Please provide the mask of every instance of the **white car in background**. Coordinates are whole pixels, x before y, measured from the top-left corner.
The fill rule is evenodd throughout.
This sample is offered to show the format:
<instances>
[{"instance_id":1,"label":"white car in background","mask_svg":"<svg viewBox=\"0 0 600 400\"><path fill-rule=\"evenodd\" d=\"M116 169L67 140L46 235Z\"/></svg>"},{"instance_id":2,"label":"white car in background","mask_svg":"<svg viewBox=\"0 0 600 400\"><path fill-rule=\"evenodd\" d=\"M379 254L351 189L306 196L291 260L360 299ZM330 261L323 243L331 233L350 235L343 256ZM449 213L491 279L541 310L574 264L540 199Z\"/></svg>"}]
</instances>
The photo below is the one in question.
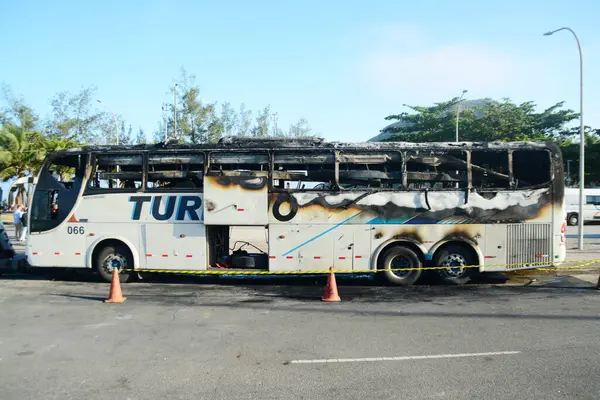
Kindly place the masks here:
<instances>
[{"instance_id":1,"label":"white car in background","mask_svg":"<svg viewBox=\"0 0 600 400\"><path fill-rule=\"evenodd\" d=\"M590 188L584 190L583 219L584 222L591 221L600 221L600 188ZM567 224L570 226L574 226L578 224L579 220L579 188L565 188L565 208L567 215Z\"/></svg>"}]
</instances>

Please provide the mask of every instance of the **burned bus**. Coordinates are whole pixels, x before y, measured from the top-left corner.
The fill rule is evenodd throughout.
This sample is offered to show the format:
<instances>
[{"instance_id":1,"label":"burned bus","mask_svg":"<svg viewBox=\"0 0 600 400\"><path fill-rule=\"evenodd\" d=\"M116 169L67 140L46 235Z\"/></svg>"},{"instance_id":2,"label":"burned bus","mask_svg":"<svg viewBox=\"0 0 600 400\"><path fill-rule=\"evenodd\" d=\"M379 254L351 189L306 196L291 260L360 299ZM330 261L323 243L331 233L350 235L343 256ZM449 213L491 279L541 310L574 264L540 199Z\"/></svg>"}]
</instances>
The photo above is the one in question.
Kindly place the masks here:
<instances>
[{"instance_id":1,"label":"burned bus","mask_svg":"<svg viewBox=\"0 0 600 400\"><path fill-rule=\"evenodd\" d=\"M377 272L391 284L412 285L422 276L424 267L442 267L431 272L443 283L466 283L475 272L498 271L556 265L563 261L566 255L563 164L557 144L544 142L482 143L336 143L317 138L275 139L225 138L215 144L189 145L90 146L60 151L48 155L39 174L32 201L27 256L32 267L94 268L107 281L116 267L124 281L134 276L133 271L208 271L217 269L300 273L329 270ZM250 240L264 238L263 246ZM233 233L246 228L241 235Z\"/></svg>"}]
</instances>

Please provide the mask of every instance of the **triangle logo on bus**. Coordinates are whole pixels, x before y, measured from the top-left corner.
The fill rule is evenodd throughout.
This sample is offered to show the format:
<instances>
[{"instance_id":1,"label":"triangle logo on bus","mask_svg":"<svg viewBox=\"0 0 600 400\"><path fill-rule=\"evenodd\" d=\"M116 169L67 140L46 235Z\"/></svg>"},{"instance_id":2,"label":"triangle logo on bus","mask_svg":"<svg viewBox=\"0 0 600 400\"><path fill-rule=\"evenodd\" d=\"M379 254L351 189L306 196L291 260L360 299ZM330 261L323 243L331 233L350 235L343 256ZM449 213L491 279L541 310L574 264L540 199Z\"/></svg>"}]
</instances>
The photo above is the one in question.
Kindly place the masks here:
<instances>
[{"instance_id":1,"label":"triangle logo on bus","mask_svg":"<svg viewBox=\"0 0 600 400\"><path fill-rule=\"evenodd\" d=\"M67 222L71 222L71 223L75 222L73 223L79 222L73 213L70 218L69 218Z\"/></svg>"}]
</instances>

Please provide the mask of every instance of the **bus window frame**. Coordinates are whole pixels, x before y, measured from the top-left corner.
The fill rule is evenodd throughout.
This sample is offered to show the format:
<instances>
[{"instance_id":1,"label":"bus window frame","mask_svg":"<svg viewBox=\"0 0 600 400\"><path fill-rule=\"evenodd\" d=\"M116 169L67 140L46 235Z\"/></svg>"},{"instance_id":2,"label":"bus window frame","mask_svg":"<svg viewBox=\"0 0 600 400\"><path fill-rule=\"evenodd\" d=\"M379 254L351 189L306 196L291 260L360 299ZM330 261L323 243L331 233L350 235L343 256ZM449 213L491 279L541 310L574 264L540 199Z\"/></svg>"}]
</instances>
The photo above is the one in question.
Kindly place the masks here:
<instances>
[{"instance_id":1,"label":"bus window frame","mask_svg":"<svg viewBox=\"0 0 600 400\"><path fill-rule=\"evenodd\" d=\"M249 176L258 176L262 173L267 173L267 175L271 175L271 160L270 151L264 149L259 148L255 149L226 149L210 150L205 152L204 177L211 176L230 175ZM224 170L220 169L216 170L211 170L212 164L212 156L222 154L237 154L235 153L246 154L266 155L267 160L265 164L257 164L260 165L265 165L267 168L260 170L237 169L231 170Z\"/></svg>"},{"instance_id":2,"label":"bus window frame","mask_svg":"<svg viewBox=\"0 0 600 400\"><path fill-rule=\"evenodd\" d=\"M341 191L339 185L339 172L337 158L337 153L336 149L316 149L312 152L324 153L328 153L332 155L333 159L332 168L333 166L333 183L334 187L329 189L317 189L311 188L305 189L289 188L278 188L273 183L276 178L274 178L275 164L275 157L276 153L282 153L287 155L291 155L296 152L298 152L300 157L304 154L309 152L309 149L280 148L282 149L272 149L270 152L269 176L268 183L270 192L284 193L292 193L321 192L325 191L334 193L338 193ZM302 165L304 163L298 163L298 165Z\"/></svg>"},{"instance_id":3,"label":"bus window frame","mask_svg":"<svg viewBox=\"0 0 600 400\"><path fill-rule=\"evenodd\" d=\"M184 149L174 151L164 150L148 151L144 152L144 157L143 161L144 165L143 172L143 192L153 193L160 192L183 192L204 193L204 178L207 172L207 163L208 157L207 152L202 150ZM149 180L150 158L153 155L172 155L176 157L178 155L197 155L202 156L203 160L202 167L202 175L201 180L203 184L199 187L187 187L165 188L152 188L148 187Z\"/></svg>"},{"instance_id":4,"label":"bus window frame","mask_svg":"<svg viewBox=\"0 0 600 400\"><path fill-rule=\"evenodd\" d=\"M468 191L472 190L471 159L471 149L464 149L460 148L454 149L437 149L433 148L429 149L414 149L406 148L401 150L403 154L403 188L395 188L392 190L403 191L426 191L445 192ZM407 166L408 152L413 152L415 151L424 152L445 153L460 152L464 157L466 164L466 168L467 178L464 186L460 187L432 188L434 187L426 188L412 188L408 187L408 176L410 172L416 172L414 171L409 171Z\"/></svg>"},{"instance_id":5,"label":"bus window frame","mask_svg":"<svg viewBox=\"0 0 600 400\"><path fill-rule=\"evenodd\" d=\"M90 152L90 163L92 171L82 196L103 194L134 193L141 193L145 192L146 179L147 175L145 174L147 162L146 164L147 151L134 152L128 151L109 151L105 152ZM114 156L141 156L142 160L142 183L140 188L97 188L90 186L95 178L97 171L97 162L98 156Z\"/></svg>"},{"instance_id":6,"label":"bus window frame","mask_svg":"<svg viewBox=\"0 0 600 400\"><path fill-rule=\"evenodd\" d=\"M336 150L336 170L336 184L340 192L374 192L397 191L403 191L407 190L406 183L407 176L406 173L406 161L405 152L402 150L382 150L370 149L366 150L356 149L349 150L351 151ZM364 188L346 189L341 186L339 176L340 168L340 164L350 164L345 162L340 162L340 158L345 154L354 155L384 155L386 154L393 153L399 155L401 162L400 160L401 187L397 188L389 187L390 188L376 187ZM353 163L356 165L369 165L366 163ZM386 164L384 161L382 165Z\"/></svg>"},{"instance_id":7,"label":"bus window frame","mask_svg":"<svg viewBox=\"0 0 600 400\"><path fill-rule=\"evenodd\" d=\"M549 180L543 183L521 187L514 187L509 190L533 190L550 187L554 185L555 179L555 167L556 167L554 154L551 149L545 148L537 149L531 148L529 149L510 149L510 160L509 167L512 179L516 185L517 178L515 177L513 160L514 152L546 152L549 159ZM506 190L508 189L500 189L502 190Z\"/></svg>"}]
</instances>

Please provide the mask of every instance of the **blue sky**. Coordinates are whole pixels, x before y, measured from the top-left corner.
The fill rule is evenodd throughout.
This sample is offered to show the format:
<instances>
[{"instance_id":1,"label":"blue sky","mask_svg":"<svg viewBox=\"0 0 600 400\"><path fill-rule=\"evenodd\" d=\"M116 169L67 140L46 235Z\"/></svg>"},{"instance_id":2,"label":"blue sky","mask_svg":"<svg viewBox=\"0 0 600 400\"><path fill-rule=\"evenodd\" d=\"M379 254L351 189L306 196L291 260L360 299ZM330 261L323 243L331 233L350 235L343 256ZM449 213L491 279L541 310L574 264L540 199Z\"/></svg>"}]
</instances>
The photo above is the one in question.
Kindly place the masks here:
<instances>
[{"instance_id":1,"label":"blue sky","mask_svg":"<svg viewBox=\"0 0 600 400\"><path fill-rule=\"evenodd\" d=\"M49 99L60 90L77 91L81 86L96 85L99 97L136 129L141 126L150 136L161 116L161 103L171 100L167 91L183 66L196 76L204 101L230 102L236 107L243 102L254 111L268 104L279 114L279 124L285 128L302 116L308 119L314 132L331 140L366 141L386 125L385 116L402 111L404 103L421 105L449 99L468 89L467 98L508 97L518 102L533 100L543 107L565 99L567 107L578 110L578 56L575 41L567 31L546 38L541 33L567 25L577 31L584 48L586 123L600 128L600 35L597 26L600 4L597 0L457 1L221 1L25 1L0 0L2 15L0 38L3 59L0 63L0 82L8 84L44 117L49 111Z\"/></svg>"}]
</instances>

